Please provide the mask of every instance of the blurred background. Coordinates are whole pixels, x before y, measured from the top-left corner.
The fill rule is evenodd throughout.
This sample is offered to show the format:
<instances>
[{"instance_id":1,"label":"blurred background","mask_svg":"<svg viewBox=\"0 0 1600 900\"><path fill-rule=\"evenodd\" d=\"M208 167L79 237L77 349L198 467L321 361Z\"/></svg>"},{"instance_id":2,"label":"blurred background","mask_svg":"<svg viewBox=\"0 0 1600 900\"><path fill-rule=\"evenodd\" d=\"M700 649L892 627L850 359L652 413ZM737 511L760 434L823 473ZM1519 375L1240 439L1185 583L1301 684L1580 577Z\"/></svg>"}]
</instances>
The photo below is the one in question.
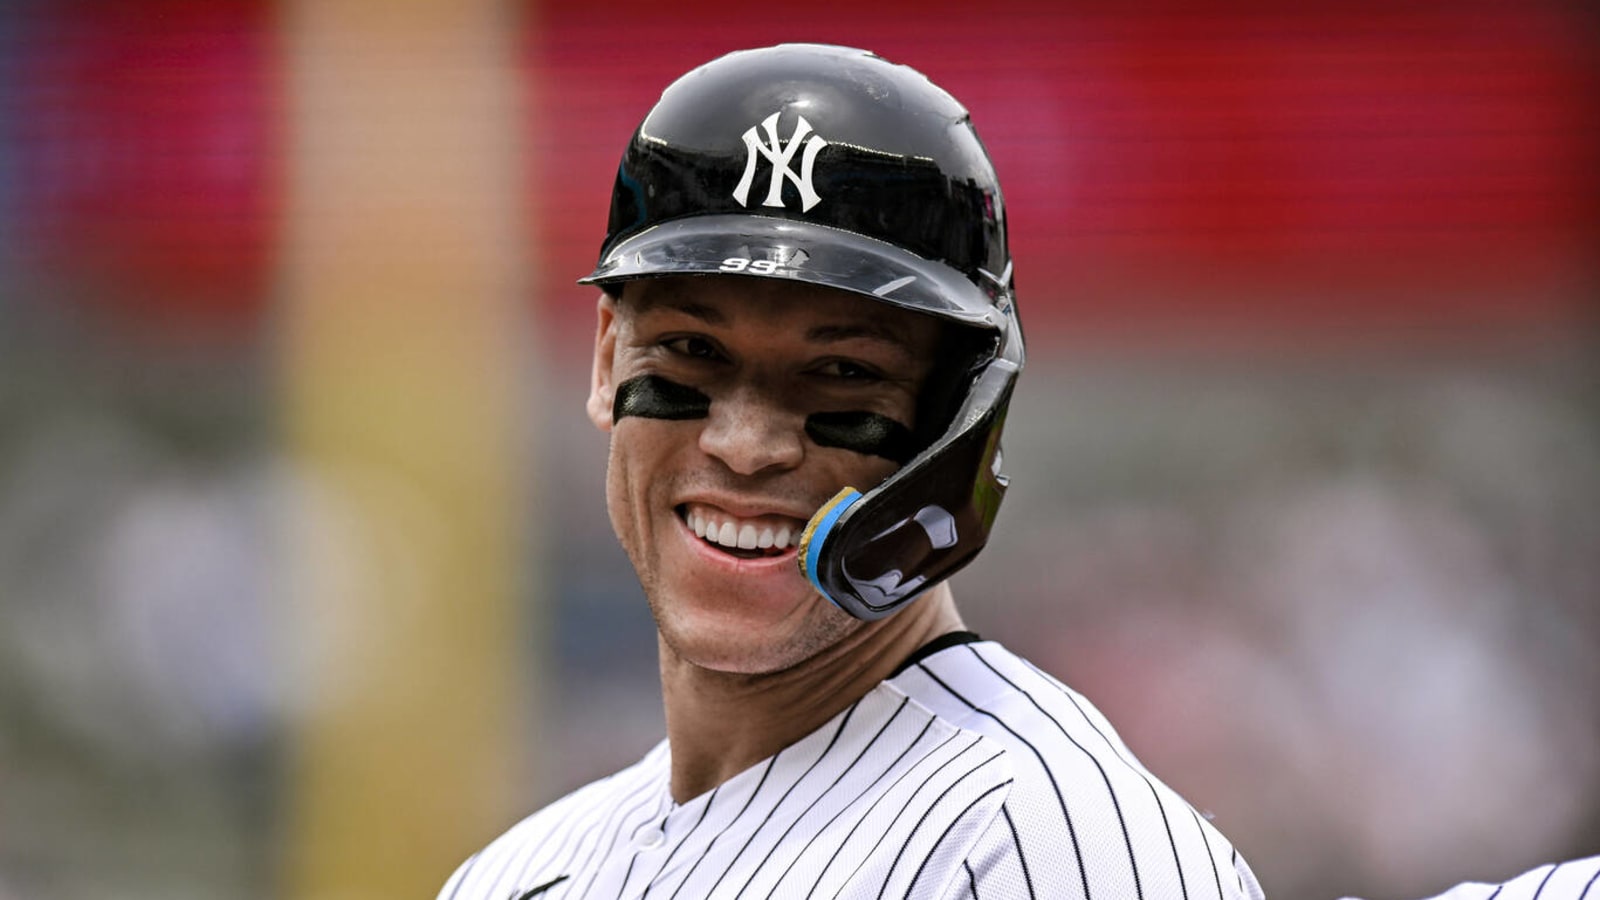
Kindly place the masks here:
<instances>
[{"instance_id":1,"label":"blurred background","mask_svg":"<svg viewBox=\"0 0 1600 900\"><path fill-rule=\"evenodd\" d=\"M1150 768L1208 813L1251 861L1271 897L1396 900L1600 850L1600 13L1580 0L962 3L511 2L504 0L8 0L0 12L0 900L431 897L458 862L533 807L640 756L662 733L652 624L602 511L604 440L584 419L594 298L576 284L599 248L616 160L632 129L671 78L724 51L793 39L848 43L921 69L968 105L1004 182L1030 357L1006 435L1013 488L989 550L955 582L970 623L1060 675L1099 704Z\"/></svg>"}]
</instances>

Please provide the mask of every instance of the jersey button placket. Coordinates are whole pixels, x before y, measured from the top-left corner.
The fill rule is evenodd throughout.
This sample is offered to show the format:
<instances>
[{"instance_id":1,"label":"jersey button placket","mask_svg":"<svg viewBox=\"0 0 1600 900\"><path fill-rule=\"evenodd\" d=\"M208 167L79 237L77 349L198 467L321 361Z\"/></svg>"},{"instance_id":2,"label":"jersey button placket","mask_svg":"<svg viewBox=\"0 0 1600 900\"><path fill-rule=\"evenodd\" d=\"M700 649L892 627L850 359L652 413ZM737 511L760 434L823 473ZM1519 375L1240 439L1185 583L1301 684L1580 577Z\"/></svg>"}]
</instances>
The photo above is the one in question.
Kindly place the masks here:
<instances>
[{"instance_id":1,"label":"jersey button placket","mask_svg":"<svg viewBox=\"0 0 1600 900\"><path fill-rule=\"evenodd\" d=\"M676 807L669 796L663 793L662 801L653 818L637 828L632 837L632 844L636 850L645 851L657 849L665 845L666 841L665 827L670 814Z\"/></svg>"},{"instance_id":2,"label":"jersey button placket","mask_svg":"<svg viewBox=\"0 0 1600 900\"><path fill-rule=\"evenodd\" d=\"M633 844L637 850L654 850L663 846L666 842L666 834L659 825L653 823L643 827L634 834Z\"/></svg>"}]
</instances>

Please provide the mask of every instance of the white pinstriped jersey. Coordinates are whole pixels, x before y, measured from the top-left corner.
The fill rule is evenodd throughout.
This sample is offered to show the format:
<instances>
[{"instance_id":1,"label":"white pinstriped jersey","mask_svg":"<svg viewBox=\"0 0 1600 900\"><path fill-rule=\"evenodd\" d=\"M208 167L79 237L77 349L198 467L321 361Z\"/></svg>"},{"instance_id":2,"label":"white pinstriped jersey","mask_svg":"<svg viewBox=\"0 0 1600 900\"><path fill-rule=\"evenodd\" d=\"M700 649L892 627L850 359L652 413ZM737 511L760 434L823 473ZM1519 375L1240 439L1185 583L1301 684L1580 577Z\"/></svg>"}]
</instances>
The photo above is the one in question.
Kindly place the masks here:
<instances>
[{"instance_id":1,"label":"white pinstriped jersey","mask_svg":"<svg viewBox=\"0 0 1600 900\"><path fill-rule=\"evenodd\" d=\"M845 898L1187 900L1260 900L1262 892L1249 867L1221 834L1138 762L1099 712L1078 694L991 641L939 649L883 683L810 735L699 797L678 806L669 795L670 749L662 742L635 766L580 789L521 822L461 866L443 887L439 900L574 900L578 898Z\"/></svg>"},{"instance_id":2,"label":"white pinstriped jersey","mask_svg":"<svg viewBox=\"0 0 1600 900\"><path fill-rule=\"evenodd\" d=\"M1541 866L1502 884L1464 883L1429 900L1600 900L1600 855Z\"/></svg>"}]
</instances>

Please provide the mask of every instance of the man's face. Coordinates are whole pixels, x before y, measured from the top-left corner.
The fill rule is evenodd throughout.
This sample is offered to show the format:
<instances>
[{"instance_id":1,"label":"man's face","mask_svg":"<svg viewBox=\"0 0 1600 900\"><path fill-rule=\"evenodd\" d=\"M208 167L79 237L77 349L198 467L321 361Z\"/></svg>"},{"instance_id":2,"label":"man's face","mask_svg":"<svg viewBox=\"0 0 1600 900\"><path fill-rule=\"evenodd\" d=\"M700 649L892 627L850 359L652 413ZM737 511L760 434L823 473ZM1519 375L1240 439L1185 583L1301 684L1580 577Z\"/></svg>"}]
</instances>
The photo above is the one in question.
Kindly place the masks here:
<instances>
[{"instance_id":1,"label":"man's face","mask_svg":"<svg viewBox=\"0 0 1600 900\"><path fill-rule=\"evenodd\" d=\"M608 510L618 537L637 571L663 638L679 656L707 668L748 673L779 671L809 658L862 625L819 596L801 573L795 556L800 532L815 511L845 485L867 491L893 472L898 464L876 455L816 444L805 432L806 417L819 412L873 413L913 428L917 397L936 354L940 325L935 319L835 290L796 282L733 276L657 277L628 283L622 301L601 298L590 415L599 428L612 432L607 483ZM612 421L617 388L641 376L691 389L711 401L701 414L679 420L629 414Z\"/></svg>"}]
</instances>

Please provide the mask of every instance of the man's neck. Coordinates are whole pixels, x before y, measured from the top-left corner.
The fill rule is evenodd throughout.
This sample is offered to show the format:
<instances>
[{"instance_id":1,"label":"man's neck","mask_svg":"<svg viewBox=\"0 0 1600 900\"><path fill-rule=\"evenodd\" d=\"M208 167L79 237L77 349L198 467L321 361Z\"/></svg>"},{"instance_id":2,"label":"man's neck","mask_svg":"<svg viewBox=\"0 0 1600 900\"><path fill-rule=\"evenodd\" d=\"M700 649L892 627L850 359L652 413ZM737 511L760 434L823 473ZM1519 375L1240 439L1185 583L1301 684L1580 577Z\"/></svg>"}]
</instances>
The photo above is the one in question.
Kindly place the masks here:
<instances>
[{"instance_id":1,"label":"man's neck","mask_svg":"<svg viewBox=\"0 0 1600 900\"><path fill-rule=\"evenodd\" d=\"M661 648L661 674L672 763L671 794L679 804L710 790L804 737L876 687L919 647L939 636L964 628L947 586L941 584L907 608L886 619L865 625L834 645L795 666L777 673L754 675L722 672L703 668L677 656L663 641Z\"/></svg>"}]
</instances>

